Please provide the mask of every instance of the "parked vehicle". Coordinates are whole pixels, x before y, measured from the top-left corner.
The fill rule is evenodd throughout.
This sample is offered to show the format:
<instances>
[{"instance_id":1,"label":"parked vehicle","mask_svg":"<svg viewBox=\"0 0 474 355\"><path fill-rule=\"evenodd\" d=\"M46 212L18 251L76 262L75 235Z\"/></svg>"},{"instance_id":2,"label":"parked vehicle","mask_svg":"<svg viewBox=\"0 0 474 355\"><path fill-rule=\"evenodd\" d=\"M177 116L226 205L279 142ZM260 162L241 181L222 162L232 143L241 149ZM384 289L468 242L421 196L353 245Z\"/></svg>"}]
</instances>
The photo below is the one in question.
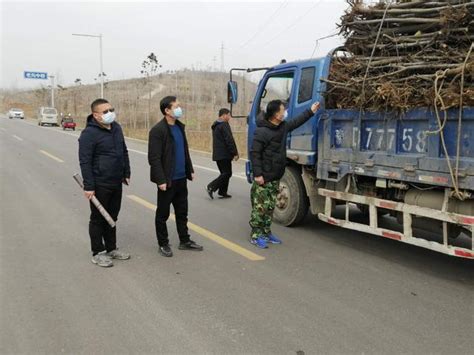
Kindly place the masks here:
<instances>
[{"instance_id":1,"label":"parked vehicle","mask_svg":"<svg viewBox=\"0 0 474 355\"><path fill-rule=\"evenodd\" d=\"M302 221L309 210L322 221L339 227L365 232L458 257L474 258L473 236L474 232L474 107L455 108L447 110L447 120L443 131L444 143L439 133L427 135L426 131L436 131L438 124L435 109L424 107L412 109L403 114L395 112L368 112L343 108L333 109L326 108L327 83L330 67L336 56L335 51L322 58L281 64L270 68L248 69L244 71L267 70L260 82L248 117L248 148L250 152L257 121L271 99L281 99L288 102L288 118L296 116L316 101L321 102L321 109L305 124L289 134L287 145L287 169L280 183L280 190L274 215L276 221L288 227ZM241 69L232 69L228 89L228 100L231 106L237 102L238 91L236 82L232 80L232 73ZM358 206L365 216L366 222L352 219L352 206ZM249 182L253 181L251 162L247 162L246 171ZM386 214L395 217L386 223L388 218L381 221L377 217ZM462 117L462 132L458 138L459 117ZM443 147L445 143L449 157L447 160ZM455 239L463 233L463 238ZM344 206L336 211L338 205ZM457 175L453 170L457 166Z\"/></svg>"},{"instance_id":2,"label":"parked vehicle","mask_svg":"<svg viewBox=\"0 0 474 355\"><path fill-rule=\"evenodd\" d=\"M39 126L43 126L47 124L50 125L54 126L58 126L58 113L56 109L55 108L45 107L40 107L37 114L38 124Z\"/></svg>"},{"instance_id":3,"label":"parked vehicle","mask_svg":"<svg viewBox=\"0 0 474 355\"><path fill-rule=\"evenodd\" d=\"M64 130L69 129L73 129L71 130L75 131L76 124L71 114L69 114L64 117L63 117L61 121L61 125L63 129Z\"/></svg>"},{"instance_id":4,"label":"parked vehicle","mask_svg":"<svg viewBox=\"0 0 474 355\"><path fill-rule=\"evenodd\" d=\"M16 118L24 119L24 111L21 109L15 108L11 108L8 113L8 117L11 119Z\"/></svg>"}]
</instances>

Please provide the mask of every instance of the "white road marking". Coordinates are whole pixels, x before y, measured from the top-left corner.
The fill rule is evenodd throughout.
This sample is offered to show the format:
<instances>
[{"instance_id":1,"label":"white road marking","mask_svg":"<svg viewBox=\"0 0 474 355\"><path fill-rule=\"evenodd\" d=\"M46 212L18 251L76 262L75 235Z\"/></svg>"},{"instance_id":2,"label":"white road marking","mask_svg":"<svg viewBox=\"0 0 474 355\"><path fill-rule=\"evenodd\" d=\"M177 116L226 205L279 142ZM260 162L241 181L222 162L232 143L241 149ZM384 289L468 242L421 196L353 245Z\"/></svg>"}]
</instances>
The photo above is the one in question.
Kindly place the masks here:
<instances>
[{"instance_id":1,"label":"white road marking","mask_svg":"<svg viewBox=\"0 0 474 355\"><path fill-rule=\"evenodd\" d=\"M203 166L199 165L193 164L193 167L196 168L216 173L220 173L219 170ZM147 153L142 151L137 150L128 148L128 151L143 155L147 155ZM245 175L237 174L233 174L232 176L237 178L246 180L247 179Z\"/></svg>"},{"instance_id":2,"label":"white road marking","mask_svg":"<svg viewBox=\"0 0 474 355\"><path fill-rule=\"evenodd\" d=\"M65 162L61 159L55 156L54 155L43 150L40 150L41 153L54 160L60 163L64 163Z\"/></svg>"},{"instance_id":3,"label":"white road marking","mask_svg":"<svg viewBox=\"0 0 474 355\"><path fill-rule=\"evenodd\" d=\"M20 137L16 135L12 135L13 137L19 141L23 141L24 140Z\"/></svg>"}]
</instances>

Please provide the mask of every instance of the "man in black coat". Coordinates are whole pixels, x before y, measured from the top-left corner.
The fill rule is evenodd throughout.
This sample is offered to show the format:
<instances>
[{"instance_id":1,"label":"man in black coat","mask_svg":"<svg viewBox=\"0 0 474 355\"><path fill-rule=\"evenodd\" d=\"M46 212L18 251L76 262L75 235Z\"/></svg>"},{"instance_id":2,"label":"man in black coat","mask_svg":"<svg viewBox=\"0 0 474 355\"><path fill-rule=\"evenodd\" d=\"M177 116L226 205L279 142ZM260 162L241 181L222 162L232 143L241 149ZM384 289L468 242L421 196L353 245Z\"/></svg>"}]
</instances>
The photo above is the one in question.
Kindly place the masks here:
<instances>
[{"instance_id":1,"label":"man in black coat","mask_svg":"<svg viewBox=\"0 0 474 355\"><path fill-rule=\"evenodd\" d=\"M166 223L170 214L170 205L173 205L176 217L176 225L180 241L179 250L187 250L202 251L203 247L191 240L188 231L188 197L187 180L194 180L194 171L189 152L185 131L185 126L180 120L183 115L183 111L178 100L175 96L167 96L160 101L160 110L165 117L153 127L149 133L148 159L150 166L150 180L158 186L157 206L155 218L155 226L160 254L166 257L172 257L173 253L169 245L168 232Z\"/></svg>"},{"instance_id":2,"label":"man in black coat","mask_svg":"<svg viewBox=\"0 0 474 355\"><path fill-rule=\"evenodd\" d=\"M128 153L121 127L115 120L115 111L106 99L97 99L91 105L91 113L87 119L87 126L82 132L79 139L79 159L84 185L84 193L86 198L90 200L94 194L114 220L117 221L121 205L122 193L122 183L128 185L130 181L130 165ZM92 203L90 203L91 213L89 226L92 254L92 262L98 266L107 267L113 266L112 259L126 260L130 258L129 254L118 250L116 246L116 228L111 227Z\"/></svg>"},{"instance_id":3,"label":"man in black coat","mask_svg":"<svg viewBox=\"0 0 474 355\"><path fill-rule=\"evenodd\" d=\"M284 174L287 163L286 148L287 137L288 133L304 124L312 117L320 107L319 103L315 103L301 114L293 119L286 121L287 115L284 104L281 100L273 100L268 103L264 119L257 121L257 127L255 131L250 155L254 180L251 190L251 199L252 209L250 223L252 229L250 242L260 248L268 248L267 243L281 244L281 240L271 232L271 227L274 209L276 205L276 199L279 189L279 181Z\"/></svg>"},{"instance_id":4,"label":"man in black coat","mask_svg":"<svg viewBox=\"0 0 474 355\"><path fill-rule=\"evenodd\" d=\"M228 191L229 181L232 176L232 160L238 161L239 157L238 152L229 123L231 116L230 111L225 108L219 109L219 118L212 124L213 146L213 161L216 161L220 174L219 176L208 185L206 189L211 199L213 199L213 194L216 190L221 198L230 198L231 196L227 193Z\"/></svg>"}]
</instances>

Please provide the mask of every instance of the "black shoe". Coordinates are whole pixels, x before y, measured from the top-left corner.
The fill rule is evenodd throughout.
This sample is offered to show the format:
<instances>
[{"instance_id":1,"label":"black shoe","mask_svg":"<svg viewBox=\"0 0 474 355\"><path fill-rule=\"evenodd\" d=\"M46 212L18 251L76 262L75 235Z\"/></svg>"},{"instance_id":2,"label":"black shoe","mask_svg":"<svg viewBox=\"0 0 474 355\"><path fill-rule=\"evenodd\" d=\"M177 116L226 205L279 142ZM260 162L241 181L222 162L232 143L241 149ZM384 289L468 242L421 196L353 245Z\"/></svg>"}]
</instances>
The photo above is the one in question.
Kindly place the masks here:
<instances>
[{"instance_id":1,"label":"black shoe","mask_svg":"<svg viewBox=\"0 0 474 355\"><path fill-rule=\"evenodd\" d=\"M227 194L221 195L219 195L221 199L225 199L232 198L232 196L226 193Z\"/></svg>"},{"instance_id":2,"label":"black shoe","mask_svg":"<svg viewBox=\"0 0 474 355\"><path fill-rule=\"evenodd\" d=\"M191 240L185 243L180 243L179 247L177 247L181 250L186 250L201 251L203 250L203 246L199 245L193 241Z\"/></svg>"},{"instance_id":3,"label":"black shoe","mask_svg":"<svg viewBox=\"0 0 474 355\"><path fill-rule=\"evenodd\" d=\"M211 199L214 199L213 194L212 188L211 190L209 187L206 187L206 190L208 194Z\"/></svg>"},{"instance_id":4,"label":"black shoe","mask_svg":"<svg viewBox=\"0 0 474 355\"><path fill-rule=\"evenodd\" d=\"M173 255L173 253L171 249L168 245L164 246L160 246L159 249L159 253L163 256L168 257L172 257Z\"/></svg>"}]
</instances>

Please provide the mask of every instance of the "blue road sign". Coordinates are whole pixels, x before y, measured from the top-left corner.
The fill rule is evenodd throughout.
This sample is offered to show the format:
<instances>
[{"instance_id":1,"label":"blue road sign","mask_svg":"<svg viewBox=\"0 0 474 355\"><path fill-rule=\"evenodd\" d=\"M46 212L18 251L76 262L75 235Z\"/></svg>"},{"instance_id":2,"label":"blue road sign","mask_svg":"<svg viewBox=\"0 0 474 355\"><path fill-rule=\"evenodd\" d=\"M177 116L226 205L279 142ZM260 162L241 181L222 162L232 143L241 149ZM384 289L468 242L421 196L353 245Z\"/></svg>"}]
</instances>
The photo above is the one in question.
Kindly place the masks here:
<instances>
[{"instance_id":1,"label":"blue road sign","mask_svg":"<svg viewBox=\"0 0 474 355\"><path fill-rule=\"evenodd\" d=\"M48 74L44 72L33 72L25 71L24 74L24 78L27 79L40 79L44 80L48 79Z\"/></svg>"}]
</instances>

